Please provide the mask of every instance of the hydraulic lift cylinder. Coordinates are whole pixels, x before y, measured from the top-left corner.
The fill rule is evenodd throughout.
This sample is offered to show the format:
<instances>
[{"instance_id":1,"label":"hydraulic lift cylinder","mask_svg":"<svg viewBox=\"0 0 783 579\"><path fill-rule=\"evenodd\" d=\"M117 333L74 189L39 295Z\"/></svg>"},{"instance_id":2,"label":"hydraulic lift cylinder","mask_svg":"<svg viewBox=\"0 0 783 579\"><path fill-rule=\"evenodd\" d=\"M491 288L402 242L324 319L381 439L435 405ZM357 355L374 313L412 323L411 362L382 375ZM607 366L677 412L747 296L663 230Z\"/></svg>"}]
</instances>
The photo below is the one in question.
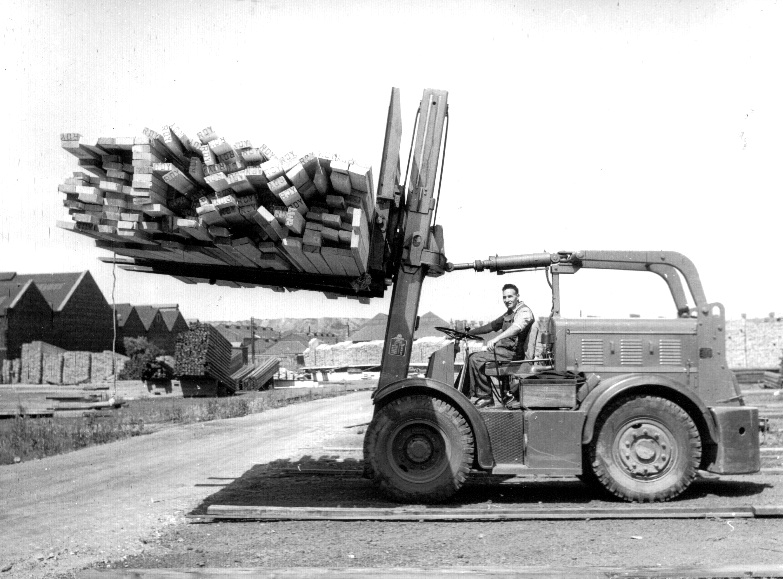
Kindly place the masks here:
<instances>
[{"instance_id":1,"label":"hydraulic lift cylinder","mask_svg":"<svg viewBox=\"0 0 783 579\"><path fill-rule=\"evenodd\" d=\"M560 261L560 255L556 253L536 253L520 255L500 257L498 256L490 257L486 260L477 260L473 263L447 264L447 271L451 271L473 269L478 272L486 270L493 272L498 271L506 271L520 269L528 269L542 267L547 267Z\"/></svg>"}]
</instances>

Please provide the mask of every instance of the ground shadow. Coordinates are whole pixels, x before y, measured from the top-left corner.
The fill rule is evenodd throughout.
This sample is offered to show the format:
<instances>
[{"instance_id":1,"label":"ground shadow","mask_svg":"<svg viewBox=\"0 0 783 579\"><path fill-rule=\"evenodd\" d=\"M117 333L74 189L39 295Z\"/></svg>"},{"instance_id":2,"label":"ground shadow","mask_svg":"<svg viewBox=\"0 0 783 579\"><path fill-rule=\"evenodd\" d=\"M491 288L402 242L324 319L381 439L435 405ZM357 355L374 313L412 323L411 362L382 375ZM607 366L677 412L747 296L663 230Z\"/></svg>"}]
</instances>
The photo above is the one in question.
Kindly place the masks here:
<instances>
[{"instance_id":1,"label":"ground shadow","mask_svg":"<svg viewBox=\"0 0 783 579\"><path fill-rule=\"evenodd\" d=\"M192 511L193 515L206 514L209 505L288 507L358 507L393 508L401 505L386 498L366 479L361 477L363 465L361 460L326 455L318 457L305 456L297 460L279 460L264 464L257 464L237 479L209 479L197 486L222 487L207 498ZM525 479L476 474L470 476L463 488L447 503L439 506L446 508L460 508L490 504L514 506L607 506L621 502L600 489L584 483L576 478ZM673 503L688 506L706 505L719 506L727 499L740 499L759 495L772 485L752 481L711 479L697 479L686 492Z\"/></svg>"}]
</instances>

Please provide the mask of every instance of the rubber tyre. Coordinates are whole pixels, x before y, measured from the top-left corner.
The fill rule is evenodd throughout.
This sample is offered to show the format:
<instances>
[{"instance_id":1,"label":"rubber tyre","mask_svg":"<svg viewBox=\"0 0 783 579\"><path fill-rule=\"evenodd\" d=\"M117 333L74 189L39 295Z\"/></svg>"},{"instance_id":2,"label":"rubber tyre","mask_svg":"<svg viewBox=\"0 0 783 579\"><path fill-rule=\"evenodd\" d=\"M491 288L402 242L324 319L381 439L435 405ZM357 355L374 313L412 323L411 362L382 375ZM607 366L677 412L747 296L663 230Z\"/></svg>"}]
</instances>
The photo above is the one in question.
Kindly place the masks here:
<instances>
[{"instance_id":1,"label":"rubber tyre","mask_svg":"<svg viewBox=\"0 0 783 579\"><path fill-rule=\"evenodd\" d=\"M411 395L394 400L377 410L368 428L364 441L365 473L383 493L398 502L411 503L434 503L446 501L457 492L466 479L473 461L474 441L472 431L463 416L453 407L442 400L422 395Z\"/></svg>"},{"instance_id":2,"label":"rubber tyre","mask_svg":"<svg viewBox=\"0 0 783 579\"><path fill-rule=\"evenodd\" d=\"M648 502L667 501L681 494L695 478L701 457L701 441L698 430L692 419L681 407L669 400L651 396L642 396L618 401L610 405L602 414L597 424L597 434L590 448L590 461L594 476L606 490L617 497L631 502Z\"/></svg>"}]
</instances>

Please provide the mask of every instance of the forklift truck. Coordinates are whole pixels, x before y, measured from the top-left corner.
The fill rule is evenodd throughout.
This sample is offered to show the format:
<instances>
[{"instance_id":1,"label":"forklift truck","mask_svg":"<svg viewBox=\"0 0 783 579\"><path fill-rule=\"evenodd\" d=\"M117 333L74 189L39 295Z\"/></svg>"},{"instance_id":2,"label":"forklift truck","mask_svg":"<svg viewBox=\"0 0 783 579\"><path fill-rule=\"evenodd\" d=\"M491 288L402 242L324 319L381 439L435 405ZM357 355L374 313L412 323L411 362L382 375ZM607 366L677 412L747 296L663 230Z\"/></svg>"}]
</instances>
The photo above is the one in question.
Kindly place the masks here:
<instances>
[{"instance_id":1,"label":"forklift truck","mask_svg":"<svg viewBox=\"0 0 783 579\"><path fill-rule=\"evenodd\" d=\"M639 502L666 501L681 494L701 470L721 474L755 473L760 469L758 409L745 406L738 383L726 364L724 307L707 300L694 264L682 254L669 251L580 251L515 255L459 264L446 262L442 227L431 223L437 211L448 124L447 92L425 89L405 178L400 185L400 134L399 92L393 88L382 161L375 234L385 233L383 265L393 289L378 387L373 396L374 414L364 437L364 474L385 494L402 503L444 502L460 489L471 471L513 476L577 476L590 483L599 485L620 499ZM425 377L407 377L420 295L424 278L468 270L499 273L545 269L551 278L553 309L543 328L531 328L524 358L506 363L487 363L483 371L499 384L500 393L515 392L514 405L477 409L455 382L454 362L459 342L481 338L449 328L441 329L454 340L431 357ZM676 319L565 319L560 316L560 275L577 275L582 269L644 270L664 279L672 296Z\"/></svg>"},{"instance_id":2,"label":"forklift truck","mask_svg":"<svg viewBox=\"0 0 783 579\"><path fill-rule=\"evenodd\" d=\"M125 269L191 278L320 291L330 296L346 295L360 300L383 296L387 287L393 287L378 387L374 394L374 414L364 440L365 475L394 499L406 502L436 502L448 499L459 489L472 469L499 475L575 475L599 484L626 501L658 501L674 498L688 487L699 469L722 474L754 473L760 469L757 409L745 406L739 388L725 361L725 322L722 304L707 301L694 265L675 252L579 251L495 257L470 263L450 264L445 258L443 230L436 222L448 131L448 92L426 88L418 111L404 177L400 154L402 131L399 89L393 88L391 96L376 197L369 226L367 271L357 278L346 275L319 275L298 270L275 271L236 265L205 265L182 259L159 259L131 244L113 242L102 245L134 258L107 258ZM434 354L424 378L407 378L423 279L470 269L502 273L543 268L551 275L554 306L546 326L529 343L530 354L510 364L488 364L485 371L517 394L518 409L477 409L454 384L454 343ZM560 317L559 278L588 268L649 271L668 283L678 317L673 320L568 320ZM448 328L446 332L458 341L474 337ZM685 281L692 299L688 302L681 280Z\"/></svg>"}]
</instances>

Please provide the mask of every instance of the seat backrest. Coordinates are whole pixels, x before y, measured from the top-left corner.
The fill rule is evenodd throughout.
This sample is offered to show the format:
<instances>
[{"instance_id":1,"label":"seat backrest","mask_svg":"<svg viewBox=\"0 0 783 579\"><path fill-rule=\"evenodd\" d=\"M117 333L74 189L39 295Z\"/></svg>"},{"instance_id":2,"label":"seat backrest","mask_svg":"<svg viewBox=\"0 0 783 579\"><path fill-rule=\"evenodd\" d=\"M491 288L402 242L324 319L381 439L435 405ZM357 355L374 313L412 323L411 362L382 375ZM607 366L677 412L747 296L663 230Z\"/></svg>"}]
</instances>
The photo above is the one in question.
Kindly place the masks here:
<instances>
[{"instance_id":1,"label":"seat backrest","mask_svg":"<svg viewBox=\"0 0 783 579\"><path fill-rule=\"evenodd\" d=\"M539 332L538 323L533 322L523 345L524 357L527 360L531 360L535 358L536 348Z\"/></svg>"}]
</instances>

